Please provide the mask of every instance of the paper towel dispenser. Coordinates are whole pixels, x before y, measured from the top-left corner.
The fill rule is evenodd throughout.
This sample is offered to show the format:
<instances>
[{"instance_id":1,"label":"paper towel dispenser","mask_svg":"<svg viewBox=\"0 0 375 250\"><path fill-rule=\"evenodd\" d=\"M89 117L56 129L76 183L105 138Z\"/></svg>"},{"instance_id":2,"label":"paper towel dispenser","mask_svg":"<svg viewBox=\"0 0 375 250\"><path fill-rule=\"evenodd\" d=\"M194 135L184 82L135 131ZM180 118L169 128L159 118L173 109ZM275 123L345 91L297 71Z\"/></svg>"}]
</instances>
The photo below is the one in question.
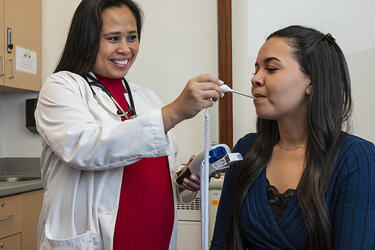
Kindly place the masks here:
<instances>
[{"instance_id":1,"label":"paper towel dispenser","mask_svg":"<svg viewBox=\"0 0 375 250\"><path fill-rule=\"evenodd\" d=\"M36 129L36 126L34 114L36 107L38 98L33 98L31 99L26 99L26 128L33 133L38 133Z\"/></svg>"}]
</instances>

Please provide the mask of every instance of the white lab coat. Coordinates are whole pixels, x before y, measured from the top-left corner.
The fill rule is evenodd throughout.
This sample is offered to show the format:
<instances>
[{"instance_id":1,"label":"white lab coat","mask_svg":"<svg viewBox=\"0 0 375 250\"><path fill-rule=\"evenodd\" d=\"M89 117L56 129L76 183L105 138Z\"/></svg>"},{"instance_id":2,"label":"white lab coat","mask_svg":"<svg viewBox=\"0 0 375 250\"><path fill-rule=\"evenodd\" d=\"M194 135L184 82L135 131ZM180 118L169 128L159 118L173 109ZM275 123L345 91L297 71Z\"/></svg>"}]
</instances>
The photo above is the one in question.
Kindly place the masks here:
<instances>
[{"instance_id":1,"label":"white lab coat","mask_svg":"<svg viewBox=\"0 0 375 250\"><path fill-rule=\"evenodd\" d=\"M39 220L38 233L38 243L39 249L79 250L88 249L112 249L114 231L122 179L123 167L146 157L168 156L175 203L175 221L169 249L176 249L176 199L180 196L176 190L175 179L177 162L175 157L177 147L172 134L165 135L161 112L162 102L152 91L135 84L129 83L133 96L138 118L121 122L121 118L115 118L103 109L94 98L92 92L84 78L74 73L63 71L51 75L46 81L41 90L35 115L38 132L41 136L43 147L41 158L42 183L45 191L43 206ZM113 105L113 112L118 111L105 93L98 88L93 87L100 99L109 105ZM184 190L183 195L186 202L192 201L195 194Z\"/></svg>"}]
</instances>

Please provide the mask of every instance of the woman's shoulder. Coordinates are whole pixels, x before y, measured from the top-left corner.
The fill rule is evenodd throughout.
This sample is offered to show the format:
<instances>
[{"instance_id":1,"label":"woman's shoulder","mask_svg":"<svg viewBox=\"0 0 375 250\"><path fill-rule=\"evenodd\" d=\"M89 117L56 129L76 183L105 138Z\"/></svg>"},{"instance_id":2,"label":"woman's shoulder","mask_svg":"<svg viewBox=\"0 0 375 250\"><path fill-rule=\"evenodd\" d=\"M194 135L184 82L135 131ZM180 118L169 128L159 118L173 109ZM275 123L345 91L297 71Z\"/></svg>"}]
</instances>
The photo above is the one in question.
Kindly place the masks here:
<instances>
[{"instance_id":1,"label":"woman's shoulder","mask_svg":"<svg viewBox=\"0 0 375 250\"><path fill-rule=\"evenodd\" d=\"M62 88L68 88L75 89L83 87L81 86L86 86L86 81L81 75L68 71L60 71L52 74L48 76L48 77L45 81L41 89L50 87L53 88L57 87Z\"/></svg>"},{"instance_id":2,"label":"woman's shoulder","mask_svg":"<svg viewBox=\"0 0 375 250\"><path fill-rule=\"evenodd\" d=\"M345 139L342 146L341 150L341 154L351 154L355 153L370 154L375 154L375 144L363 138L350 134L345 133Z\"/></svg>"},{"instance_id":3,"label":"woman's shoulder","mask_svg":"<svg viewBox=\"0 0 375 250\"><path fill-rule=\"evenodd\" d=\"M375 169L375 144L363 138L353 135L349 134L345 134L345 139L343 143L338 157L336 161L336 174L344 174L345 176L352 173L356 171L362 171L368 168Z\"/></svg>"},{"instance_id":4,"label":"woman's shoulder","mask_svg":"<svg viewBox=\"0 0 375 250\"><path fill-rule=\"evenodd\" d=\"M54 73L53 73L47 78L47 82L50 80L58 80L58 79L62 80L71 81L81 81L85 79L80 75L69 71L59 71Z\"/></svg>"},{"instance_id":5,"label":"woman's shoulder","mask_svg":"<svg viewBox=\"0 0 375 250\"><path fill-rule=\"evenodd\" d=\"M159 106L163 104L158 95L151 89L138 84L128 80L127 81L131 90L134 95L139 95L144 97L145 101L147 100L151 102L157 102L155 103Z\"/></svg>"},{"instance_id":6,"label":"woman's shoulder","mask_svg":"<svg viewBox=\"0 0 375 250\"><path fill-rule=\"evenodd\" d=\"M42 86L41 91L42 93L48 89L52 90L53 89L72 89L70 90L79 89L85 85L86 80L81 76L75 73L67 71L61 71L50 74L44 82Z\"/></svg>"},{"instance_id":7,"label":"woman's shoulder","mask_svg":"<svg viewBox=\"0 0 375 250\"><path fill-rule=\"evenodd\" d=\"M232 152L240 153L241 154L244 159L245 157L245 156L248 152L251 146L254 142L255 141L256 133L248 133L237 141L237 142L233 148ZM233 179L237 170L240 165L238 161L237 163L235 163L228 168L227 168L225 173L226 179Z\"/></svg>"},{"instance_id":8,"label":"woman's shoulder","mask_svg":"<svg viewBox=\"0 0 375 250\"><path fill-rule=\"evenodd\" d=\"M132 91L136 91L143 90L143 91L145 90L149 90L149 89L142 86L130 80L127 80L128 83L130 88L131 88Z\"/></svg>"},{"instance_id":9,"label":"woman's shoulder","mask_svg":"<svg viewBox=\"0 0 375 250\"><path fill-rule=\"evenodd\" d=\"M154 95L156 96L155 92L151 89L143 86L139 84L129 80L127 80L128 83L130 88L133 93L139 92L146 93L150 95Z\"/></svg>"},{"instance_id":10,"label":"woman's shoulder","mask_svg":"<svg viewBox=\"0 0 375 250\"><path fill-rule=\"evenodd\" d=\"M238 140L233 149L233 152L238 152L242 154L247 153L252 144L255 142L256 134L257 133L249 133L247 134Z\"/></svg>"}]
</instances>

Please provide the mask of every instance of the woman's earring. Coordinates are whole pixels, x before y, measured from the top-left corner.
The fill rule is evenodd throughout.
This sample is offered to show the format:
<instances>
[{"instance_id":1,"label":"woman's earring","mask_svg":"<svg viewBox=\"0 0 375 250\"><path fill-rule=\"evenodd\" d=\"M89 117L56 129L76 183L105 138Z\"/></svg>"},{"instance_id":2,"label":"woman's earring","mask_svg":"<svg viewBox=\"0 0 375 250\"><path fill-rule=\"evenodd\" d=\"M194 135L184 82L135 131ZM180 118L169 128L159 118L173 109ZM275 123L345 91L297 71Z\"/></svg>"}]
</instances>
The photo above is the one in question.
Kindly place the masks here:
<instances>
[{"instance_id":1,"label":"woman's earring","mask_svg":"<svg viewBox=\"0 0 375 250\"><path fill-rule=\"evenodd\" d=\"M311 96L312 88L311 82L308 87L306 89L305 94L309 96L310 94Z\"/></svg>"}]
</instances>

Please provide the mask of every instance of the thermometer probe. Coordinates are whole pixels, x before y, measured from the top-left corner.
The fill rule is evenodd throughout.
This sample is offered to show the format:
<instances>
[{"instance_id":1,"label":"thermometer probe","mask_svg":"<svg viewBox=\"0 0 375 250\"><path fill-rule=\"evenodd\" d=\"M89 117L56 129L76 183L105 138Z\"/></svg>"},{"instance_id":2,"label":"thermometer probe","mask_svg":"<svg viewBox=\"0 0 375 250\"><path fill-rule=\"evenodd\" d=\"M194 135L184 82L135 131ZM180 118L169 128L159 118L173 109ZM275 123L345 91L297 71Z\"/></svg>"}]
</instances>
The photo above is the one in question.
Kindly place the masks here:
<instances>
[{"instance_id":1,"label":"thermometer probe","mask_svg":"<svg viewBox=\"0 0 375 250\"><path fill-rule=\"evenodd\" d=\"M220 86L220 88L224 93L229 92L238 94L244 96L251 98L255 98L251 95L242 93L232 89L228 86L225 84L224 84Z\"/></svg>"}]
</instances>

